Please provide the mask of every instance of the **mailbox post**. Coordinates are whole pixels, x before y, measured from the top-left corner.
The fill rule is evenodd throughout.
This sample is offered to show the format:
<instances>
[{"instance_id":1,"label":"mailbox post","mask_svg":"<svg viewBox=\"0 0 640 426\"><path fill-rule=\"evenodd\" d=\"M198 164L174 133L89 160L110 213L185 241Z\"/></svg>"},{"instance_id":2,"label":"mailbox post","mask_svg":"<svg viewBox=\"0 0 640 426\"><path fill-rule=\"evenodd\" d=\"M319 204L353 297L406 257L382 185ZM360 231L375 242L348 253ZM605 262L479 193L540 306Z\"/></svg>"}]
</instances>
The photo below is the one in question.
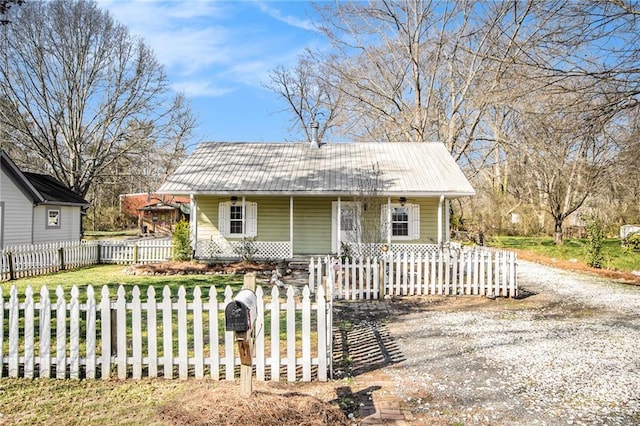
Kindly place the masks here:
<instances>
[{"instance_id":1,"label":"mailbox post","mask_svg":"<svg viewBox=\"0 0 640 426\"><path fill-rule=\"evenodd\" d=\"M246 396L250 396L252 392L252 369L254 334L254 325L257 313L257 299L255 293L255 274L250 273L245 275L243 288L225 308L225 321L226 331L233 331L238 347L241 362L240 371L240 377L241 395Z\"/></svg>"}]
</instances>

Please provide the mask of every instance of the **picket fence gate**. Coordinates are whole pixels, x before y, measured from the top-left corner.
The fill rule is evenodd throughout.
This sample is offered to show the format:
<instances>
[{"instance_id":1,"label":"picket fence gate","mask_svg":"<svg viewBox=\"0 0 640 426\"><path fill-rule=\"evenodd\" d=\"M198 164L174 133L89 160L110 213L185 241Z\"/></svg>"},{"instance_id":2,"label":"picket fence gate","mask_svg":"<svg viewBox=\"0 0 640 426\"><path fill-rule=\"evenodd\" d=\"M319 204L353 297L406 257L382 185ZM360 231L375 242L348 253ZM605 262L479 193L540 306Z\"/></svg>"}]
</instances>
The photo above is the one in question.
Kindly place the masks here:
<instances>
[{"instance_id":1,"label":"picket fence gate","mask_svg":"<svg viewBox=\"0 0 640 426\"><path fill-rule=\"evenodd\" d=\"M114 263L120 264L164 262L173 257L173 246L171 240L138 240L134 241L106 240L100 241L72 241L26 245L9 246L0 252L0 280L8 280L51 273L63 270L98 264Z\"/></svg>"},{"instance_id":2,"label":"picket fence gate","mask_svg":"<svg viewBox=\"0 0 640 426\"><path fill-rule=\"evenodd\" d=\"M444 249L431 253L389 253L381 258L338 259L329 257L310 259L309 270L310 288L323 283L334 298L346 300L377 299L387 296L428 295L475 295L497 297L518 297L518 291L516 271L517 259L515 252L490 249L481 247L463 249Z\"/></svg>"},{"instance_id":3,"label":"picket fence gate","mask_svg":"<svg viewBox=\"0 0 640 426\"><path fill-rule=\"evenodd\" d=\"M121 285L114 300L107 286L102 287L99 299L90 285L81 299L78 286L73 286L68 299L61 287L56 288L54 301L45 285L41 288L39 300L35 300L32 287L27 288L21 301L16 286L12 286L7 301L0 290L0 377L24 377L108 379L115 375L118 379L156 377L185 379L189 377L233 380L239 375L235 368L241 365L232 333L224 331L224 309L233 296L231 287L226 286L223 303L218 302L216 287L210 287L206 297L200 287L195 287L188 302L185 287L180 286L176 299L168 286L164 287L161 298L157 299L154 287L148 287L143 302L139 286L132 287L129 295ZM255 356L253 362L256 380L289 381L326 381L330 375L332 346L331 331L331 301L325 300L324 288L318 288L313 303L308 286L303 287L301 299L290 285L286 292L286 300L282 301L278 289L275 285L266 301L261 287L256 288L257 316L255 323ZM281 331L287 334L281 341Z\"/></svg>"}]
</instances>

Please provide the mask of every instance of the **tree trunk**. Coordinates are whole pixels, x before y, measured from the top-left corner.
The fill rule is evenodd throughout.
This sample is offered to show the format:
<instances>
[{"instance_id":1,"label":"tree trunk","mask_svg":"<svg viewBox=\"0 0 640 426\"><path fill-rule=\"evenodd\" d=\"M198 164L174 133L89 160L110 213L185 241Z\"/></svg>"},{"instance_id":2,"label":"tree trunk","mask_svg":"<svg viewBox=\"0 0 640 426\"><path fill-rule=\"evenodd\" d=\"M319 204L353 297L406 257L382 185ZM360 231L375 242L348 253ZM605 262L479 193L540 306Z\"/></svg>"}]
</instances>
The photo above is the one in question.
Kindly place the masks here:
<instances>
[{"instance_id":1,"label":"tree trunk","mask_svg":"<svg viewBox=\"0 0 640 426\"><path fill-rule=\"evenodd\" d=\"M561 218L555 217L555 219L554 243L557 245L562 245L563 243L563 231L562 227L563 219Z\"/></svg>"}]
</instances>

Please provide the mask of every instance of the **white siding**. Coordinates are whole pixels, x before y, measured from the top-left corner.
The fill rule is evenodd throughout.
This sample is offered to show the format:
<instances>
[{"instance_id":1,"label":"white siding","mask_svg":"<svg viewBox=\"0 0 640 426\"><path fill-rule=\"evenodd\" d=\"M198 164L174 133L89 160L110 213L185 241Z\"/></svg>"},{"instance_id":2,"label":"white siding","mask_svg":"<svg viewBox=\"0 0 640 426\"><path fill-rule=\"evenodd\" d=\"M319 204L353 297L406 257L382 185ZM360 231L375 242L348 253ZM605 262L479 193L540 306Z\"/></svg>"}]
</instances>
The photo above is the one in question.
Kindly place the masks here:
<instances>
[{"instance_id":1,"label":"white siding","mask_svg":"<svg viewBox=\"0 0 640 426\"><path fill-rule=\"evenodd\" d=\"M34 208L34 243L80 240L80 219L81 221L80 207L47 205L39 205ZM47 228L47 209L60 209L60 228Z\"/></svg>"},{"instance_id":2,"label":"white siding","mask_svg":"<svg viewBox=\"0 0 640 426\"><path fill-rule=\"evenodd\" d=\"M32 201L24 194L7 173L3 169L0 173L0 200L4 202L3 215L3 219L0 225L2 230L2 237L0 241L4 246L18 244L32 244L32 232L33 212Z\"/></svg>"}]
</instances>

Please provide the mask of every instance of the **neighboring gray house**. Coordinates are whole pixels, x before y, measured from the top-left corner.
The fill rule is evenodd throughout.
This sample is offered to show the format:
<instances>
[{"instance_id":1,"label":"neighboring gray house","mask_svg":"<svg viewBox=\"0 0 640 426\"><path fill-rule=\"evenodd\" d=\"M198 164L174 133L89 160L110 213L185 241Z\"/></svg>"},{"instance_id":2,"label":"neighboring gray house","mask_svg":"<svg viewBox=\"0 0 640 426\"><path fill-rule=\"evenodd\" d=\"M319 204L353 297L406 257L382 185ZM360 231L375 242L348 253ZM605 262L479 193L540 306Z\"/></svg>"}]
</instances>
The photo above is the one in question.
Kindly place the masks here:
<instances>
[{"instance_id":1,"label":"neighboring gray house","mask_svg":"<svg viewBox=\"0 0 640 426\"><path fill-rule=\"evenodd\" d=\"M82 210L89 206L88 202L73 192L51 176L25 172L20 170L4 151L0 150L0 249L10 245L43 243L48 242L81 240L81 230Z\"/></svg>"},{"instance_id":2,"label":"neighboring gray house","mask_svg":"<svg viewBox=\"0 0 640 426\"><path fill-rule=\"evenodd\" d=\"M201 144L163 184L158 192L191 196L190 222L196 257L205 258L224 257L242 252L249 244L257 257L276 259L301 255L339 253L345 248L358 253L375 253L380 249L418 249L449 242L449 200L475 194L474 190L442 143L335 143L318 145L302 143L233 143L211 142Z\"/></svg>"}]
</instances>

